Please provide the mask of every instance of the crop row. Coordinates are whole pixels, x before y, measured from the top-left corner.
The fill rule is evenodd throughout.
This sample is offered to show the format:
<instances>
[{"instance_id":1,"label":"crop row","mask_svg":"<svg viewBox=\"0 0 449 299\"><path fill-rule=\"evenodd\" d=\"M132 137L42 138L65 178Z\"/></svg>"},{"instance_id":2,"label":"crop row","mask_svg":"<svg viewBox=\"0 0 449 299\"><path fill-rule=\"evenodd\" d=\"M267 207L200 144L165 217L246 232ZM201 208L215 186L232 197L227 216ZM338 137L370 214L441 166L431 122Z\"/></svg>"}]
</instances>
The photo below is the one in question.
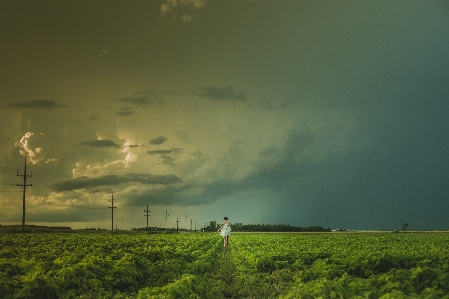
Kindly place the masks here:
<instances>
[{"instance_id":1,"label":"crop row","mask_svg":"<svg viewBox=\"0 0 449 299\"><path fill-rule=\"evenodd\" d=\"M190 234L142 235L66 234L0 235L0 298L218 298L425 298L449 298L449 235L445 233L351 234L342 233L310 234L264 234L236 233L231 236L229 250L223 252L220 237L216 234Z\"/></svg>"},{"instance_id":2,"label":"crop row","mask_svg":"<svg viewBox=\"0 0 449 299\"><path fill-rule=\"evenodd\" d=\"M183 282L196 275L200 276L210 271L213 257L219 245L217 237L212 235L166 235L162 236L148 235L65 235L0 235L1 250L0 255L0 298L7 298L113 298L122 298L132 294L137 295L141 289L143 293L156 294L166 290L164 288L179 280Z\"/></svg>"},{"instance_id":3,"label":"crop row","mask_svg":"<svg viewBox=\"0 0 449 299\"><path fill-rule=\"evenodd\" d=\"M256 297L255 290L262 290L271 297L294 298L449 298L449 236L445 234L393 234L317 234L313 235L301 234L256 234L233 238L233 247L232 256L236 268L241 277L240 284L247 284L239 289L250 293L244 297Z\"/></svg>"}]
</instances>

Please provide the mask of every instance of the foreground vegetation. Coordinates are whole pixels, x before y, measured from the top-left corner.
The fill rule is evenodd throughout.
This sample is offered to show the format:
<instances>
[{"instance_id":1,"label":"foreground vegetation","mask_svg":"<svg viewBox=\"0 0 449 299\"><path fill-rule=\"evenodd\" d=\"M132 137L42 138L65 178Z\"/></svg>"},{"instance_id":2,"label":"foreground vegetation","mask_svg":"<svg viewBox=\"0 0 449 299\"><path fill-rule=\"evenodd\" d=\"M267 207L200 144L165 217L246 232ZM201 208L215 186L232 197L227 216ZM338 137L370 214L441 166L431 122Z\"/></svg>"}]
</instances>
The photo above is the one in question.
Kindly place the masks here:
<instances>
[{"instance_id":1,"label":"foreground vegetation","mask_svg":"<svg viewBox=\"0 0 449 299\"><path fill-rule=\"evenodd\" d=\"M230 249L223 252L221 239L218 234L198 233L192 234L129 235L89 234L18 234L0 235L0 298L319 298L449 298L449 233L398 233L354 234L344 233L300 234L233 234L230 240Z\"/></svg>"}]
</instances>

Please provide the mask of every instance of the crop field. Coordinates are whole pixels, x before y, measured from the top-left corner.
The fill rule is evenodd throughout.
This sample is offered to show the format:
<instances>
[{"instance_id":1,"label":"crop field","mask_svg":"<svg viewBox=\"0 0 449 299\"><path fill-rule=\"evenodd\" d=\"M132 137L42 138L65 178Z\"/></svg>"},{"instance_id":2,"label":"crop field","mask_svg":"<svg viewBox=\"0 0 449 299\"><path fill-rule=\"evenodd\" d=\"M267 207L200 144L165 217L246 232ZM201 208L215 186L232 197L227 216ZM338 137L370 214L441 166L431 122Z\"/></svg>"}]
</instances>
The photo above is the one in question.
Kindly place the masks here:
<instances>
[{"instance_id":1,"label":"crop field","mask_svg":"<svg viewBox=\"0 0 449 299\"><path fill-rule=\"evenodd\" d=\"M449 298L449 233L320 233L289 234L235 233L230 237L229 250L223 251L221 238L218 234L203 233L151 234L147 235L113 234L0 234L0 298L223 298Z\"/></svg>"}]
</instances>

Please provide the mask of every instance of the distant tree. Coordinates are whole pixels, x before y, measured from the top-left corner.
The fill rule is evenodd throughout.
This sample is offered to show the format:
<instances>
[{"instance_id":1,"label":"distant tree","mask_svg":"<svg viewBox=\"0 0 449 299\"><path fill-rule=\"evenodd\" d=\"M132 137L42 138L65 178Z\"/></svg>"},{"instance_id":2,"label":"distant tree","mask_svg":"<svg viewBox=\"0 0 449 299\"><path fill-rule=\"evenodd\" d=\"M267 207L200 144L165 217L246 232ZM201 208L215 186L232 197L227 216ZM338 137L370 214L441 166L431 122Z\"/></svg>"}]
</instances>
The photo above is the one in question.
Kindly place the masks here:
<instances>
[{"instance_id":1,"label":"distant tree","mask_svg":"<svg viewBox=\"0 0 449 299\"><path fill-rule=\"evenodd\" d=\"M402 230L405 231L408 227L409 226L408 223L403 223L402 226Z\"/></svg>"},{"instance_id":2,"label":"distant tree","mask_svg":"<svg viewBox=\"0 0 449 299\"><path fill-rule=\"evenodd\" d=\"M210 221L209 226L206 226L204 229L204 231L216 231L218 229L217 224L217 222L215 221Z\"/></svg>"}]
</instances>

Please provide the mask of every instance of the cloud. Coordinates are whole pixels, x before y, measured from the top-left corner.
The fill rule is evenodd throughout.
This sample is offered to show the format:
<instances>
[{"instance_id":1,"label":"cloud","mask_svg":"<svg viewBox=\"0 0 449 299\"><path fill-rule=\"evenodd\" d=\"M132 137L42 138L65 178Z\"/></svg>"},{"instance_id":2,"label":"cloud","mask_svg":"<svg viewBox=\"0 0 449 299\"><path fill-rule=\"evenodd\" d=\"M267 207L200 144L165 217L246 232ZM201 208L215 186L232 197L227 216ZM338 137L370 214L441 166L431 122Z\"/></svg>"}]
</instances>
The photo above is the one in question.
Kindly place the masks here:
<instances>
[{"instance_id":1,"label":"cloud","mask_svg":"<svg viewBox=\"0 0 449 299\"><path fill-rule=\"evenodd\" d=\"M50 159L46 159L45 163L48 164L53 162L57 162L61 159L55 158L48 158Z\"/></svg>"},{"instance_id":2,"label":"cloud","mask_svg":"<svg viewBox=\"0 0 449 299\"><path fill-rule=\"evenodd\" d=\"M63 108L70 107L67 105L59 104L53 101L45 100L30 100L32 101L22 102L12 103L6 104L2 104L0 107L3 108L19 109L30 108L34 109L37 108L44 108L48 110L52 110L54 108Z\"/></svg>"},{"instance_id":3,"label":"cloud","mask_svg":"<svg viewBox=\"0 0 449 299\"><path fill-rule=\"evenodd\" d=\"M171 14L176 18L175 11L180 11L183 16L182 16L181 20L185 22L190 22L194 18L193 14L199 9L205 6L206 2L205 0L167 0L161 4L161 9L160 18L164 17Z\"/></svg>"},{"instance_id":4,"label":"cloud","mask_svg":"<svg viewBox=\"0 0 449 299\"><path fill-rule=\"evenodd\" d=\"M131 110L131 108L126 107L122 107L121 106L120 111L116 112L115 115L119 117L126 117L131 115L135 113Z\"/></svg>"},{"instance_id":5,"label":"cloud","mask_svg":"<svg viewBox=\"0 0 449 299\"><path fill-rule=\"evenodd\" d=\"M138 95L144 95L153 97L158 95L158 92L154 90L150 89L146 90L140 91L135 93Z\"/></svg>"},{"instance_id":6,"label":"cloud","mask_svg":"<svg viewBox=\"0 0 449 299\"><path fill-rule=\"evenodd\" d=\"M128 198L130 206L141 206L145 204L149 204L154 205L159 204L166 205L191 206L195 206L211 202L208 196L203 193L201 188L197 188L193 185L188 183L177 183L179 184L174 184L159 186L155 188L146 187L136 188L131 188L123 192L120 196Z\"/></svg>"},{"instance_id":7,"label":"cloud","mask_svg":"<svg viewBox=\"0 0 449 299\"><path fill-rule=\"evenodd\" d=\"M127 147L132 148L136 148L140 146L138 145L127 145Z\"/></svg>"},{"instance_id":8,"label":"cloud","mask_svg":"<svg viewBox=\"0 0 449 299\"><path fill-rule=\"evenodd\" d=\"M102 148L107 147L120 148L120 145L119 145L114 142L110 140L94 140L90 141L87 141L78 143L78 145L86 145L92 147L97 147Z\"/></svg>"},{"instance_id":9,"label":"cloud","mask_svg":"<svg viewBox=\"0 0 449 299\"><path fill-rule=\"evenodd\" d=\"M172 153L176 154L181 153L183 149L181 148L171 148L173 149L163 150L159 150L147 151L147 154L151 155L164 154L172 154Z\"/></svg>"},{"instance_id":10,"label":"cloud","mask_svg":"<svg viewBox=\"0 0 449 299\"><path fill-rule=\"evenodd\" d=\"M216 86L206 86L199 88L199 90L195 93L201 97L209 99L215 101L221 101L223 102L228 101L243 102L247 101L247 100L243 92L237 93L235 92L231 86L220 87Z\"/></svg>"},{"instance_id":11,"label":"cloud","mask_svg":"<svg viewBox=\"0 0 449 299\"><path fill-rule=\"evenodd\" d=\"M159 159L160 159L161 164L168 165L172 165L176 161L176 157L183 152L183 148L171 148L172 149L146 151L148 155L160 155Z\"/></svg>"},{"instance_id":12,"label":"cloud","mask_svg":"<svg viewBox=\"0 0 449 299\"><path fill-rule=\"evenodd\" d=\"M52 184L52 188L58 192L94 188L102 186L108 186L129 183L135 183L147 185L168 185L177 183L182 181L178 176L170 174L166 175L157 175L141 173L130 173L125 175L107 175L96 177L89 177L85 176L74 179Z\"/></svg>"},{"instance_id":13,"label":"cloud","mask_svg":"<svg viewBox=\"0 0 449 299\"><path fill-rule=\"evenodd\" d=\"M98 119L98 117L96 116L91 116L89 119L89 121L93 121Z\"/></svg>"},{"instance_id":14,"label":"cloud","mask_svg":"<svg viewBox=\"0 0 449 299\"><path fill-rule=\"evenodd\" d=\"M110 53L109 52L107 49L103 49L101 52L101 53L106 54Z\"/></svg>"},{"instance_id":15,"label":"cloud","mask_svg":"<svg viewBox=\"0 0 449 299\"><path fill-rule=\"evenodd\" d=\"M189 22L193 20L193 18L190 14L187 14L183 15L181 19L185 22Z\"/></svg>"},{"instance_id":16,"label":"cloud","mask_svg":"<svg viewBox=\"0 0 449 299\"><path fill-rule=\"evenodd\" d=\"M27 132L20 140L14 144L21 149L19 149L20 154L25 155L27 155L29 159L33 164L37 164L38 162L42 160L42 158L38 158L37 155L42 152L42 148L32 148L30 142L31 144L31 137L35 134L31 132Z\"/></svg>"},{"instance_id":17,"label":"cloud","mask_svg":"<svg viewBox=\"0 0 449 299\"><path fill-rule=\"evenodd\" d=\"M163 136L159 136L159 137L152 139L149 140L149 143L153 145L159 145L164 143L167 139L167 138Z\"/></svg>"},{"instance_id":18,"label":"cloud","mask_svg":"<svg viewBox=\"0 0 449 299\"><path fill-rule=\"evenodd\" d=\"M130 96L132 97L124 97L117 99L115 101L128 103L142 107L144 107L152 105L160 105L164 102L162 100L158 99L151 99L147 96L142 96L134 97Z\"/></svg>"},{"instance_id":19,"label":"cloud","mask_svg":"<svg viewBox=\"0 0 449 299\"><path fill-rule=\"evenodd\" d=\"M267 99L262 99L259 104L259 107L264 110L269 111L273 111L277 109L286 109L290 106L290 102L289 101L285 101L279 104L274 104L270 101Z\"/></svg>"}]
</instances>

